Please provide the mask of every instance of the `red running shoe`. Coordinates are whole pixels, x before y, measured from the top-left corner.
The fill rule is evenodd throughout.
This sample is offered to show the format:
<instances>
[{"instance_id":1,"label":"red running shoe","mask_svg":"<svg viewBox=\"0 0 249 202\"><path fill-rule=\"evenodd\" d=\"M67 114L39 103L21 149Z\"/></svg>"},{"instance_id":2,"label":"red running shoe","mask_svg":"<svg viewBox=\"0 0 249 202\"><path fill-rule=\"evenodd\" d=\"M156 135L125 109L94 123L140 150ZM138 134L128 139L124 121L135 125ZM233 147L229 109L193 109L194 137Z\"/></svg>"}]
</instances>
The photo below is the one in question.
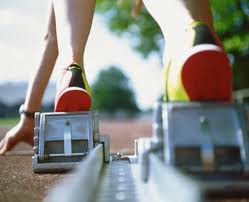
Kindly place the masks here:
<instances>
[{"instance_id":1,"label":"red running shoe","mask_svg":"<svg viewBox=\"0 0 249 202\"><path fill-rule=\"evenodd\" d=\"M89 111L91 107L91 93L90 88L85 76L85 73L78 64L74 63L64 70L62 77L57 88L54 111L57 112L68 112L85 111Z\"/></svg>"},{"instance_id":2,"label":"red running shoe","mask_svg":"<svg viewBox=\"0 0 249 202\"><path fill-rule=\"evenodd\" d=\"M164 68L164 73L165 101L221 101L230 102L232 99L232 68L228 57L224 50L220 47L220 43L212 34L208 27L204 23L198 22L194 22L187 31L192 33L192 37L190 41L192 41L191 47L185 53L181 58L175 59L171 59L170 63Z\"/></svg>"}]
</instances>

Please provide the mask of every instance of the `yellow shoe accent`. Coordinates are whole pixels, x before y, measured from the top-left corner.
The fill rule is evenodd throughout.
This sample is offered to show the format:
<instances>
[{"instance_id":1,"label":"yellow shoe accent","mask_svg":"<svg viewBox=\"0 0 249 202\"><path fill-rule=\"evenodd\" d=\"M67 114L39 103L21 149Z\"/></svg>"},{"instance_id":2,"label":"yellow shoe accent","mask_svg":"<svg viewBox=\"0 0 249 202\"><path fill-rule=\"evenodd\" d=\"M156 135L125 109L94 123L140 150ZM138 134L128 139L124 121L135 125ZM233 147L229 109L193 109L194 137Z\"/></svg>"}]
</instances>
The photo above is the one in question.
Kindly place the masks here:
<instances>
[{"instance_id":1,"label":"yellow shoe accent","mask_svg":"<svg viewBox=\"0 0 249 202\"><path fill-rule=\"evenodd\" d=\"M163 77L164 95L164 101L189 101L189 98L186 92L182 83L181 76L182 65L175 65L172 61L164 68L163 69Z\"/></svg>"},{"instance_id":2,"label":"yellow shoe accent","mask_svg":"<svg viewBox=\"0 0 249 202\"><path fill-rule=\"evenodd\" d=\"M85 86L86 90L89 94L91 96L92 95L90 86L86 78L85 72L84 68L82 71L82 76Z\"/></svg>"},{"instance_id":3,"label":"yellow shoe accent","mask_svg":"<svg viewBox=\"0 0 249 202\"><path fill-rule=\"evenodd\" d=\"M72 67L75 68L77 68L82 70L82 74L81 75L86 89L85 90L89 93L90 97L92 93L91 94L91 89L89 84L86 78L85 69L83 68L81 68L80 64L79 64L75 62L72 64L76 65ZM69 68L70 70L70 67Z\"/></svg>"},{"instance_id":4,"label":"yellow shoe accent","mask_svg":"<svg viewBox=\"0 0 249 202\"><path fill-rule=\"evenodd\" d=\"M163 77L164 97L164 101L189 101L190 99L184 87L181 76L184 60L183 62L184 57L180 58L171 58L170 63L169 61L163 69L163 73L162 71ZM187 50L181 54L187 54L188 50L191 50L191 48L197 45L199 45L199 40L197 40L201 38L198 36L202 36L203 32L200 33L195 30L203 26L206 26L204 22L194 21L188 25L185 30L186 32L186 44ZM209 38L205 41L200 42L201 43L212 43L210 42L215 39ZM179 51L181 51L180 48Z\"/></svg>"}]
</instances>

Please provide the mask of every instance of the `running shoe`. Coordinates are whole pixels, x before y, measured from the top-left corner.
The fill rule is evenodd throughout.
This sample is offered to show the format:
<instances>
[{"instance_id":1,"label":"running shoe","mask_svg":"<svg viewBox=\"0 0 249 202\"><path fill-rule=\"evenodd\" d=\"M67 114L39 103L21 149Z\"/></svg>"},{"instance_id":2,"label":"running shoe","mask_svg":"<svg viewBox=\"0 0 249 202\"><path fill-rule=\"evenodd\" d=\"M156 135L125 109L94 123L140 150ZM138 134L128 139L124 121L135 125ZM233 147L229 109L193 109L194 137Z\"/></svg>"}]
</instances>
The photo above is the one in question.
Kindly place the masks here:
<instances>
[{"instance_id":1,"label":"running shoe","mask_svg":"<svg viewBox=\"0 0 249 202\"><path fill-rule=\"evenodd\" d=\"M55 102L55 106L54 111L57 112L68 112L85 111L89 111L91 107L91 93L89 85L86 79L85 72L81 70L83 69L77 63L73 63L63 71L62 77L58 85L57 90Z\"/></svg>"},{"instance_id":2,"label":"running shoe","mask_svg":"<svg viewBox=\"0 0 249 202\"><path fill-rule=\"evenodd\" d=\"M224 50L219 46L220 42L214 38L209 28L204 23L198 22L194 22L186 31L192 33L192 44L188 51L183 56L177 60L172 59L164 69L163 71L164 81L164 94L165 92L164 100L167 101L231 101L232 97L232 68L228 57Z\"/></svg>"}]
</instances>

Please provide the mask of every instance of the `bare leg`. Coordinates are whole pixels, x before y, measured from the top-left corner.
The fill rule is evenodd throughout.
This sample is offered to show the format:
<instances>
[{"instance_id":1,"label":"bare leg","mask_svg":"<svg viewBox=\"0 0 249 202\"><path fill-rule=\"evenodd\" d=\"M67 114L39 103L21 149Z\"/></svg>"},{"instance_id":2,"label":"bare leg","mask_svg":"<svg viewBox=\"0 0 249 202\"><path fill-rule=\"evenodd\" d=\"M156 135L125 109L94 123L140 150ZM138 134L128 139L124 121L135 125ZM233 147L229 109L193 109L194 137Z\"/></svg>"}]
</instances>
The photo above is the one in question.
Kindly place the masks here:
<instances>
[{"instance_id":1,"label":"bare leg","mask_svg":"<svg viewBox=\"0 0 249 202\"><path fill-rule=\"evenodd\" d=\"M66 62L65 67L71 63L75 62L81 65L81 67L84 67L84 52L91 26L95 4L95 0L53 0L55 13L57 34L59 53L59 58Z\"/></svg>"},{"instance_id":2,"label":"bare leg","mask_svg":"<svg viewBox=\"0 0 249 202\"><path fill-rule=\"evenodd\" d=\"M61 74L57 84L57 90L55 102L55 112L64 111L81 111L90 110L91 104L91 91L88 83L86 77L84 67L84 53L86 44L91 27L95 5L95 0L53 0L55 13L57 34L59 53L59 63L62 67ZM68 70L69 65L75 69ZM76 63L81 70L75 68Z\"/></svg>"},{"instance_id":3,"label":"bare leg","mask_svg":"<svg viewBox=\"0 0 249 202\"><path fill-rule=\"evenodd\" d=\"M53 69L58 53L56 34L55 21L54 11L52 5L49 19L47 33L45 34L43 51L41 56L41 60L39 64L33 80L29 84L24 105L26 110L31 111L39 111L41 104L42 97ZM0 155L7 151L13 148L18 142L23 141L29 144L33 145L33 135L34 121L32 118L28 118L22 115L18 124L8 132L5 137L0 143Z\"/></svg>"},{"instance_id":4,"label":"bare leg","mask_svg":"<svg viewBox=\"0 0 249 202\"><path fill-rule=\"evenodd\" d=\"M209 100L230 101L231 99L232 79L230 63L228 58L223 48L223 46L213 28L211 11L210 9L208 0L150 0L143 0L145 5L152 16L153 16L160 26L165 39L165 49L164 60L165 66L163 75L164 77L164 91L166 100L175 101Z\"/></svg>"},{"instance_id":5,"label":"bare leg","mask_svg":"<svg viewBox=\"0 0 249 202\"><path fill-rule=\"evenodd\" d=\"M167 55L178 56L182 54L180 50L184 51L189 48L188 40L185 38L190 38L184 30L194 21L199 21L203 22L208 25L215 38L218 40L218 37L215 32L213 27L211 11L209 5L209 0L203 0L202 1L196 0L177 0L173 1L169 0L143 0L146 7L150 13L154 18L160 26L166 41L165 51L167 52ZM222 43L218 44L222 47Z\"/></svg>"}]
</instances>

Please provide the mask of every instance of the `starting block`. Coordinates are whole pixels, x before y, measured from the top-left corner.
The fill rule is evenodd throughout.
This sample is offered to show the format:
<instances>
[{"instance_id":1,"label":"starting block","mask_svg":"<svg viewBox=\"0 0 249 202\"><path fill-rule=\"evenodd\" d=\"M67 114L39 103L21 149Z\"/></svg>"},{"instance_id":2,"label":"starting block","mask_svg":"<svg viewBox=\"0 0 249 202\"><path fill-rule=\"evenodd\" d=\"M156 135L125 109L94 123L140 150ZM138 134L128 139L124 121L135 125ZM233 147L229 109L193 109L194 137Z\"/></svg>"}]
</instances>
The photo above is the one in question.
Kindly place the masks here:
<instances>
[{"instance_id":1,"label":"starting block","mask_svg":"<svg viewBox=\"0 0 249 202\"><path fill-rule=\"evenodd\" d=\"M221 191L225 192L226 187L230 188L231 194L233 190L248 190L249 180L249 129L248 125L249 121L249 106L244 104L239 104L203 102L174 102L170 103L157 103L154 110L153 137L146 143L147 147L140 155L141 175L143 182L149 181L149 177L155 166L150 160L152 156L156 156L166 168L172 168L178 172L197 180L199 184L203 185L203 189L215 191Z\"/></svg>"},{"instance_id":2,"label":"starting block","mask_svg":"<svg viewBox=\"0 0 249 202\"><path fill-rule=\"evenodd\" d=\"M173 165L192 172L234 172L248 174L249 170L249 141L246 122L248 124L246 107L242 105L222 103L194 103L190 104L186 103L170 103L162 106L162 114L164 138L164 155L165 163L169 165Z\"/></svg>"},{"instance_id":3,"label":"starting block","mask_svg":"<svg viewBox=\"0 0 249 202\"><path fill-rule=\"evenodd\" d=\"M87 111L89 112L78 112L66 113L62 112L44 113L36 113L35 116L34 141L34 154L32 158L32 165L34 172L59 172L72 169L74 167L81 161L99 144L104 144L104 149L103 154L106 162L109 162L109 137L106 135L99 135L99 125L98 114L93 112Z\"/></svg>"}]
</instances>

